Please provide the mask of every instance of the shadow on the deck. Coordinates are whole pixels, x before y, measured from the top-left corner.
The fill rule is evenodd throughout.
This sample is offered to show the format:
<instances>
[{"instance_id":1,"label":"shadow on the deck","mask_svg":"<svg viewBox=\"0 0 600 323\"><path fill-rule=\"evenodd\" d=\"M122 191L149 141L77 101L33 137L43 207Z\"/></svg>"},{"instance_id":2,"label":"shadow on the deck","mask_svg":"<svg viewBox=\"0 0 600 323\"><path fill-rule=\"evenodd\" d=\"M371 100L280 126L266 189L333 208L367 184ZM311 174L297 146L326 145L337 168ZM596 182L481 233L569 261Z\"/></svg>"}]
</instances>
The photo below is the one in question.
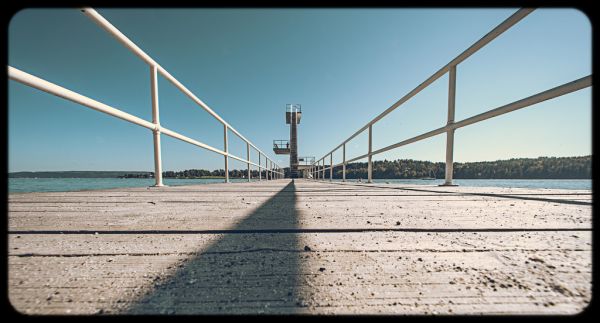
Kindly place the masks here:
<instances>
[{"instance_id":1,"label":"shadow on the deck","mask_svg":"<svg viewBox=\"0 0 600 323\"><path fill-rule=\"evenodd\" d=\"M190 259L171 276L154 286L153 290L139 299L121 314L209 314L294 313L298 310L297 288L300 269L300 259L303 250L299 245L297 233L254 233L242 234L227 234ZM260 227L266 222L272 223L276 221L281 228L297 228L297 218L295 184L291 182L236 226L234 230L246 230Z\"/></svg>"},{"instance_id":2,"label":"shadow on the deck","mask_svg":"<svg viewBox=\"0 0 600 323\"><path fill-rule=\"evenodd\" d=\"M563 204L582 205L591 205L591 202L571 200L534 197L524 196L527 195L533 195L531 194L521 194L517 193L513 194L488 193L462 192L444 191L421 189L411 187L411 188L401 186L397 187L389 186L379 186L372 184L339 183L333 182L328 182L327 184L360 186L384 189L404 190L409 191L433 193L437 196L447 194L451 195L474 196L480 196L502 198L524 200L528 200L546 202ZM536 193L535 195L541 196L548 195L558 195L555 193L546 194L544 193ZM559 194L562 195L574 195L572 194ZM327 183L325 180L324 183Z\"/></svg>"}]
</instances>

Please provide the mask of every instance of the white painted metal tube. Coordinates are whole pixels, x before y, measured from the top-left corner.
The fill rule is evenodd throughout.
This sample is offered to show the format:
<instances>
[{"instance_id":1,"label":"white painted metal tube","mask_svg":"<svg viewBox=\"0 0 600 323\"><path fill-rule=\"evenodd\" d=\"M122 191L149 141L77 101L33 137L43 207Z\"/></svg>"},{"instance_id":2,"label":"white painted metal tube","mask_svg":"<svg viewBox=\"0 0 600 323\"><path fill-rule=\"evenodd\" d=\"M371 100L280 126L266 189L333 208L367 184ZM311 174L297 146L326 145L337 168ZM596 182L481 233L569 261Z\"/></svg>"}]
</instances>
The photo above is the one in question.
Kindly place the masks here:
<instances>
[{"instance_id":1,"label":"white painted metal tube","mask_svg":"<svg viewBox=\"0 0 600 323\"><path fill-rule=\"evenodd\" d=\"M455 129L447 130L446 137L446 151L445 174L445 181L444 185L452 185L453 171L453 157L454 135ZM451 66L449 73L448 105L447 125L451 125L454 123L455 111L455 103L456 81L456 66Z\"/></svg>"},{"instance_id":2,"label":"white painted metal tube","mask_svg":"<svg viewBox=\"0 0 600 323\"><path fill-rule=\"evenodd\" d=\"M137 56L149 65L152 66L160 66L154 60L123 34L114 26L98 13L94 9L85 7L87 8L80 8L84 15L85 15L110 34L112 35L120 42L129 49Z\"/></svg>"},{"instance_id":3,"label":"white painted metal tube","mask_svg":"<svg viewBox=\"0 0 600 323\"><path fill-rule=\"evenodd\" d=\"M185 94L202 107L223 124L227 124L224 120L213 111L182 84L163 68L154 60L133 42L119 30L95 10L92 8L82 8L81 11L89 18L115 38L122 44L150 66L156 66L159 72L168 80Z\"/></svg>"},{"instance_id":4,"label":"white painted metal tube","mask_svg":"<svg viewBox=\"0 0 600 323\"><path fill-rule=\"evenodd\" d=\"M245 162L249 162L241 158L234 156L223 151L163 127L112 107L52 83L32 75L10 66L8 66L8 75L10 79L48 93L65 99L95 110L118 118L146 128L153 131L157 131L171 137L194 145L207 150ZM252 165L258 166L260 165L250 162ZM160 121L157 117L156 122Z\"/></svg>"},{"instance_id":5,"label":"white painted metal tube","mask_svg":"<svg viewBox=\"0 0 600 323\"><path fill-rule=\"evenodd\" d=\"M251 142L242 135L234 128L224 120L204 103L203 101L198 98L182 84L178 81L165 70L161 67L159 67L159 71L174 85L190 98L197 104L214 117L225 126L227 126L229 130L235 134L241 139L261 153L267 158L267 155L263 152Z\"/></svg>"},{"instance_id":6,"label":"white painted metal tube","mask_svg":"<svg viewBox=\"0 0 600 323\"><path fill-rule=\"evenodd\" d=\"M215 118L243 140L262 153L266 156L262 151L242 135L215 112L205 103L197 97L188 89L140 48L112 24L96 11L92 8L82 8L81 10L84 14L112 36L146 63L151 66L155 66L158 72L181 91Z\"/></svg>"},{"instance_id":7,"label":"white painted metal tube","mask_svg":"<svg viewBox=\"0 0 600 323\"><path fill-rule=\"evenodd\" d=\"M158 69L164 77L168 80L185 94L197 104L199 105L216 119L224 125L228 127L229 130L235 134L241 139L263 154L267 159L267 155L263 152L234 128L213 111L210 107L197 97L189 90L182 84L161 67L159 65Z\"/></svg>"},{"instance_id":8,"label":"white painted metal tube","mask_svg":"<svg viewBox=\"0 0 600 323\"><path fill-rule=\"evenodd\" d=\"M224 149L226 153L224 157L225 183L229 183L229 167L228 138L228 129L227 125L223 125L224 132L223 133L224 145Z\"/></svg>"},{"instance_id":9,"label":"white painted metal tube","mask_svg":"<svg viewBox=\"0 0 600 323\"><path fill-rule=\"evenodd\" d=\"M342 165L343 169L342 170L343 176L342 181L345 182L346 180L346 146L344 142L343 147L343 156Z\"/></svg>"},{"instance_id":10,"label":"white painted metal tube","mask_svg":"<svg viewBox=\"0 0 600 323\"><path fill-rule=\"evenodd\" d=\"M588 87L592 85L592 76L590 75L539 93L500 107L474 116L455 123L450 128L456 129L513 111L564 95Z\"/></svg>"},{"instance_id":11,"label":"white painted metal tube","mask_svg":"<svg viewBox=\"0 0 600 323\"><path fill-rule=\"evenodd\" d=\"M351 159L347 160L347 163L349 163L365 158L369 156L368 152L367 154L364 154L357 157L355 157ZM376 153L372 153L373 156Z\"/></svg>"},{"instance_id":12,"label":"white painted metal tube","mask_svg":"<svg viewBox=\"0 0 600 323\"><path fill-rule=\"evenodd\" d=\"M248 163L252 165L257 165L253 163L248 161L248 160L242 158L229 153L230 154L227 154L228 157L239 161L244 163Z\"/></svg>"},{"instance_id":13,"label":"white painted metal tube","mask_svg":"<svg viewBox=\"0 0 600 323\"><path fill-rule=\"evenodd\" d=\"M330 153L336 150L343 144L348 142L370 126L378 121L414 96L443 75L453 66L457 65L486 45L510 28L531 13L535 9L520 9L471 46L456 57L403 97L368 123L331 151ZM328 153L323 156L327 156L329 153Z\"/></svg>"},{"instance_id":14,"label":"white painted metal tube","mask_svg":"<svg viewBox=\"0 0 600 323\"><path fill-rule=\"evenodd\" d=\"M330 170L329 168L330 174L330 181L332 181L333 175L333 168L334 170L333 163L332 154L330 154Z\"/></svg>"},{"instance_id":15,"label":"white painted metal tube","mask_svg":"<svg viewBox=\"0 0 600 323\"><path fill-rule=\"evenodd\" d=\"M251 180L251 173L250 156L250 147L248 143L246 141L247 162L248 160L247 167L247 177L249 183Z\"/></svg>"},{"instance_id":16,"label":"white painted metal tube","mask_svg":"<svg viewBox=\"0 0 600 323\"><path fill-rule=\"evenodd\" d=\"M446 126L432 130L428 132L402 141L385 147L372 152L372 156L395 148L396 148L437 135L446 132L451 129L457 129L472 124L526 107L576 91L591 86L592 82L591 76L587 76L579 79L531 96L488 111ZM354 159L348 162L366 157L364 155Z\"/></svg>"},{"instance_id":17,"label":"white painted metal tube","mask_svg":"<svg viewBox=\"0 0 600 323\"><path fill-rule=\"evenodd\" d=\"M262 181L262 173L261 158L261 154L259 150L258 155L258 163L259 167L258 171L259 175L259 181Z\"/></svg>"},{"instance_id":18,"label":"white painted metal tube","mask_svg":"<svg viewBox=\"0 0 600 323\"><path fill-rule=\"evenodd\" d=\"M482 113L445 126L430 131L422 134L379 149L372 152L371 155L375 155L434 136L440 134L463 127L491 118L520 109L545 101L570 93L583 89L592 85L592 79L591 75L564 84L548 90L488 111ZM362 159L369 156L369 153L345 161L349 163Z\"/></svg>"},{"instance_id":19,"label":"white painted metal tube","mask_svg":"<svg viewBox=\"0 0 600 323\"><path fill-rule=\"evenodd\" d=\"M141 126L151 130L157 129L157 125L145 120L102 103L72 91L22 71L8 65L8 74L9 78L16 81L29 86L82 105L95 110Z\"/></svg>"},{"instance_id":20,"label":"white painted metal tube","mask_svg":"<svg viewBox=\"0 0 600 323\"><path fill-rule=\"evenodd\" d=\"M368 179L368 183L372 183L372 135L372 125L369 125L368 132Z\"/></svg>"},{"instance_id":21,"label":"white painted metal tube","mask_svg":"<svg viewBox=\"0 0 600 323\"><path fill-rule=\"evenodd\" d=\"M225 156L227 153L221 150L208 145L175 132L163 127L160 128L161 133L171 137L194 145L205 149Z\"/></svg>"},{"instance_id":22,"label":"white painted metal tube","mask_svg":"<svg viewBox=\"0 0 600 323\"><path fill-rule=\"evenodd\" d=\"M161 151L160 124L159 108L157 71L155 66L150 66L151 93L152 111L152 122L156 125L156 129L153 130L154 163L155 165L155 185L153 186L159 187L164 186L162 180L162 170Z\"/></svg>"}]
</instances>

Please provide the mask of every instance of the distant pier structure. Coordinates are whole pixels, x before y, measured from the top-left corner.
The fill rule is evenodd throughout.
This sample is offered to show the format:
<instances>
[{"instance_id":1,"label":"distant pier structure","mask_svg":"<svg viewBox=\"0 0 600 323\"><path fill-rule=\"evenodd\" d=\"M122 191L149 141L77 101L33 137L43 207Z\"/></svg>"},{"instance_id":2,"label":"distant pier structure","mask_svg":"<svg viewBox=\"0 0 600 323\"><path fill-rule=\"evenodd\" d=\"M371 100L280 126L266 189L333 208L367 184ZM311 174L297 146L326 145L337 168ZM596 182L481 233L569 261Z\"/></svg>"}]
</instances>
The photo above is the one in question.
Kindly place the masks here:
<instances>
[{"instance_id":1,"label":"distant pier structure","mask_svg":"<svg viewBox=\"0 0 600 323\"><path fill-rule=\"evenodd\" d=\"M298 178L298 167L299 163L298 158L297 135L297 126L300 122L302 113L300 104L286 104L286 124L290 124L290 135L289 140L273 140L273 151L277 154L290 154L290 178Z\"/></svg>"}]
</instances>

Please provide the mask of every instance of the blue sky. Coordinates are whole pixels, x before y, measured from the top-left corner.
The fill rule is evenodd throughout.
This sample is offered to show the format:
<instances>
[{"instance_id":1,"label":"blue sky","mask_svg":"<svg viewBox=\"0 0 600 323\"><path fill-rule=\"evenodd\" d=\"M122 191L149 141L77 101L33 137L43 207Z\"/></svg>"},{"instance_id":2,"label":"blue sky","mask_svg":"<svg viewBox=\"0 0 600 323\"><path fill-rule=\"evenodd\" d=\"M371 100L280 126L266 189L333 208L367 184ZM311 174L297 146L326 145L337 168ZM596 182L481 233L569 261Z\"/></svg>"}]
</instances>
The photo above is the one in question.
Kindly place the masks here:
<instances>
[{"instance_id":1,"label":"blue sky","mask_svg":"<svg viewBox=\"0 0 600 323\"><path fill-rule=\"evenodd\" d=\"M516 11L516 8L484 9L96 9L107 19L240 132L283 166L289 165L289 156L272 154L272 139L286 139L290 134L283 115L286 103L302 103L303 114L299 132L299 155L320 158ZM76 9L29 9L18 12L9 24L9 65L127 112L151 121L149 67ZM585 14L573 9L538 9L457 67L456 121L591 74L591 25ZM147 130L12 81L8 82L9 172L68 170L153 170L152 134ZM455 162L546 156L577 156L591 154L591 89L586 89L455 131ZM372 127L375 150L446 124L448 79L446 75ZM222 125L160 76L158 85L162 126L222 149ZM163 170L206 169L224 168L222 156L162 135ZM374 160L403 158L443 161L445 157L445 134L375 156ZM347 159L367 152L367 131L347 144ZM242 157L246 154L243 142L230 133L230 152ZM231 160L230 168L245 168L245 164ZM341 161L341 150L334 154L334 162Z\"/></svg>"}]
</instances>

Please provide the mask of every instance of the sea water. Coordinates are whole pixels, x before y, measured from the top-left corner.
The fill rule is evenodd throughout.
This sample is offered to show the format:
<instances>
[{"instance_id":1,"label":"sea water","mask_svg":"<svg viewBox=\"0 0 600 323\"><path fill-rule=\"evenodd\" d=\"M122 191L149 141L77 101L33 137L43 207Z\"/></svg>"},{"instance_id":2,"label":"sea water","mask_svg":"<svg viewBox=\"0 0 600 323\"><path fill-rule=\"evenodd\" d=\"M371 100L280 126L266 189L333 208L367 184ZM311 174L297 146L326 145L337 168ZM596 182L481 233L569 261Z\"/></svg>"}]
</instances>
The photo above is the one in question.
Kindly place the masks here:
<instances>
[{"instance_id":1,"label":"sea water","mask_svg":"<svg viewBox=\"0 0 600 323\"><path fill-rule=\"evenodd\" d=\"M53 192L72 191L95 190L134 187L148 187L154 185L155 180L150 178L9 178L9 193L28 192ZM225 179L177 179L163 178L163 184L170 186L193 185L203 184L223 183ZM230 179L230 182L247 182L247 179L236 179Z\"/></svg>"},{"instance_id":2,"label":"sea water","mask_svg":"<svg viewBox=\"0 0 600 323\"><path fill-rule=\"evenodd\" d=\"M134 187L146 187L154 185L154 179L134 178L9 178L9 193L30 192L49 192L95 190ZM557 179L455 179L453 183L467 187L501 187L559 189L578 190L592 190L592 179L584 179L565 180ZM412 179L373 179L373 183L386 183L402 185L436 185L443 184L443 179L430 180ZM223 183L224 179L176 179L164 178L164 185L173 186L206 184ZM231 178L229 182L247 182L247 179ZM348 182L357 182L357 179L349 179ZM259 179L251 179L256 182ZM365 178L361 182L366 183ZM333 179L337 182L342 180Z\"/></svg>"}]
</instances>

